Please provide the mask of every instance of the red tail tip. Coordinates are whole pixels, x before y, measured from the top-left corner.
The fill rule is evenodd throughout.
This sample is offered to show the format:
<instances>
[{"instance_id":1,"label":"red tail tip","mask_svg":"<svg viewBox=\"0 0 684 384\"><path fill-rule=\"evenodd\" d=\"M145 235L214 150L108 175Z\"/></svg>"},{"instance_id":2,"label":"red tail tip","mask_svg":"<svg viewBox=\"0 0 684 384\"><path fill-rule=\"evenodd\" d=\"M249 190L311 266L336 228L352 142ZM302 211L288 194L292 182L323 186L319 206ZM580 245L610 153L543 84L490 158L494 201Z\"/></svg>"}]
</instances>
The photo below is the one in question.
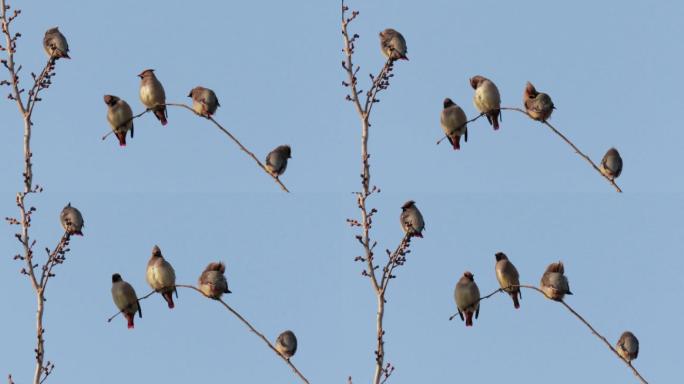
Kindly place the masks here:
<instances>
[{"instance_id":1,"label":"red tail tip","mask_svg":"<svg viewBox=\"0 0 684 384\"><path fill-rule=\"evenodd\" d=\"M473 313L471 312L466 312L466 317L465 321L466 327L469 327L473 325L472 316L473 318Z\"/></svg>"},{"instance_id":2,"label":"red tail tip","mask_svg":"<svg viewBox=\"0 0 684 384\"><path fill-rule=\"evenodd\" d=\"M134 323L133 316L130 316L128 319L128 329L133 329L134 327Z\"/></svg>"},{"instance_id":3,"label":"red tail tip","mask_svg":"<svg viewBox=\"0 0 684 384\"><path fill-rule=\"evenodd\" d=\"M451 142L454 150L459 150L460 148L460 136L456 136L455 140L452 140L450 137L449 139Z\"/></svg>"},{"instance_id":4,"label":"red tail tip","mask_svg":"<svg viewBox=\"0 0 684 384\"><path fill-rule=\"evenodd\" d=\"M423 237L422 233L418 232L413 234L415 235L414 236L419 238L423 238Z\"/></svg>"}]
</instances>

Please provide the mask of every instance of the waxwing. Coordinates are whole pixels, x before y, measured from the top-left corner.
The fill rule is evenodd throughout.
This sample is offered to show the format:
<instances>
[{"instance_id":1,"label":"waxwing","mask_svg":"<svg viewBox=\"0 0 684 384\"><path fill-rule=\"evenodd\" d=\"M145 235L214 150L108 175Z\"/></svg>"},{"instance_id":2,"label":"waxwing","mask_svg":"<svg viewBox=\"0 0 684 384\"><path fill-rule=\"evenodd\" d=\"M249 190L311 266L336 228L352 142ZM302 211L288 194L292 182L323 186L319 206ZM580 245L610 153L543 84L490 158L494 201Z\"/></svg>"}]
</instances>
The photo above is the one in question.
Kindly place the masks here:
<instances>
[{"instance_id":1,"label":"waxwing","mask_svg":"<svg viewBox=\"0 0 684 384\"><path fill-rule=\"evenodd\" d=\"M474 104L481 113L485 114L489 122L495 130L499 130L500 105L501 103L499 91L496 85L490 80L482 76L477 75L471 78L470 81L471 86L475 91L474 99Z\"/></svg>"},{"instance_id":2,"label":"waxwing","mask_svg":"<svg viewBox=\"0 0 684 384\"><path fill-rule=\"evenodd\" d=\"M154 114L164 127L167 123L167 113L165 92L162 85L155 75L153 69L146 69L138 75L141 79L139 94L141 101L145 107L152 110Z\"/></svg>"},{"instance_id":3,"label":"waxwing","mask_svg":"<svg viewBox=\"0 0 684 384\"><path fill-rule=\"evenodd\" d=\"M148 262L146 272L146 279L151 288L162 295L168 304L168 308L174 308L173 296L171 295L175 292L177 298L178 296L175 286L176 277L174 269L168 261L164 258L160 249L156 244L152 250L152 254Z\"/></svg>"}]
</instances>

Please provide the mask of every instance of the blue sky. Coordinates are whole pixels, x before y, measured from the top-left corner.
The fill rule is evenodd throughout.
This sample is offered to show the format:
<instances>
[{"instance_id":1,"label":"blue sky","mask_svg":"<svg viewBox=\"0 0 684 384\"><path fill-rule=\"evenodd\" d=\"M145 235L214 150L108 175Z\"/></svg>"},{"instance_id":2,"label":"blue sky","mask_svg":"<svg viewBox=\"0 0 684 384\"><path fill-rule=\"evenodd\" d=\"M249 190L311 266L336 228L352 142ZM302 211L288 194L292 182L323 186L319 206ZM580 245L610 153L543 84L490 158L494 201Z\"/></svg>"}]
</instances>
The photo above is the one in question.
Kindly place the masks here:
<instances>
[{"instance_id":1,"label":"blue sky","mask_svg":"<svg viewBox=\"0 0 684 384\"><path fill-rule=\"evenodd\" d=\"M143 271L155 243L175 267L179 283L193 284L208 262L224 260L232 292L227 301L273 340L284 329L294 329L300 344L293 361L312 382L368 382L373 370L375 298L354 257L362 252L344 219L359 215L352 193L359 189L360 126L351 104L344 101L339 5L338 1L262 2L87 2L68 1L56 3L12 3L24 11L13 28L22 33L17 58L27 75L45 63L41 42L44 31L57 24L69 40L72 60L58 62L57 75L34 114L34 178L46 191L31 202L38 207L32 231L40 249L54 246L61 232L57 214L69 200L85 214L85 237L73 239L68 259L50 284L47 305L47 356L57 365L49 382L180 382L216 380L280 383L297 382L288 367L222 307L184 289L171 312L160 297L146 299L134 332L127 330L123 320L105 323L115 309L110 296L111 274L118 271L142 295L149 291ZM567 300L613 342L628 328L640 338L641 352L635 364L651 382L672 382L679 376L678 346L684 342L681 286L684 183L676 168L684 135L677 111L682 105L681 3L581 2L551 4L547 2L437 1L427 3L378 1L349 4L362 12L351 28L360 35L356 58L362 83L383 65L376 33L389 26L406 36L410 61L398 63L391 86L373 112L370 145L373 181L383 192L370 200L379 209L373 233L381 249L394 248L402 236L398 221L401 203L413 198L427 220L425 238L413 242L408 262L390 288L386 316L386 357L396 368L390 383L465 381L480 384L504 379L516 382L558 382L636 382L628 369L562 307L526 290L518 312L503 294L486 300L472 329L447 319L455 310L453 287L464 270L472 271L483 295L495 289L494 252L506 251L526 283L537 284L546 264L563 259L574 295ZM504 106L520 106L526 80L551 95L557 108L551 121L597 162L608 148L616 145L625 160L620 195L546 127L513 112L506 113L496 134L483 119L471 124L469 141L459 153L435 142L441 135L439 115L444 97L450 97L472 117L475 113L468 78L476 74L487 76L499 86ZM291 144L293 157L282 180L293 193L286 194L212 125L179 108L169 109L169 125L163 128L151 114L135 121L136 135L125 149L99 138L108 131L103 94L119 95L141 112L137 73L154 67L170 101L188 102L187 91L199 84L215 90L222 104L215 117L261 158L279 144ZM6 304L0 332L0 374L12 373L17 383L29 382L33 369L35 298L12 256L20 249L9 226L0 242L6 256L0 263L0 301ZM16 214L14 197L21 184L21 120L13 103L1 102L0 211L4 217Z\"/></svg>"}]
</instances>

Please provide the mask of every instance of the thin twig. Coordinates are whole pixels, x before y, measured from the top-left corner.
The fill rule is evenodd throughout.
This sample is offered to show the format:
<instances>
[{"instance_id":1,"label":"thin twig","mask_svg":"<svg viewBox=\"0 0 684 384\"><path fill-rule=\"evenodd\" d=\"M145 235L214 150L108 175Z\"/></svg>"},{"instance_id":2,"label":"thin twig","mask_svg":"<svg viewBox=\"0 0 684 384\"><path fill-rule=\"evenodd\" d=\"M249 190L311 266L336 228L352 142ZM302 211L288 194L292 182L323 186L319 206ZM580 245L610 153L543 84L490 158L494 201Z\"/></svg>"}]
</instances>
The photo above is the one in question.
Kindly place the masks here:
<instances>
[{"instance_id":1,"label":"thin twig","mask_svg":"<svg viewBox=\"0 0 684 384\"><path fill-rule=\"evenodd\" d=\"M147 294L137 299L137 301L141 301L146 299L156 293L155 289ZM117 312L109 318L108 317L107 322L110 322L120 314L124 311L122 311L121 310Z\"/></svg>"},{"instance_id":2,"label":"thin twig","mask_svg":"<svg viewBox=\"0 0 684 384\"><path fill-rule=\"evenodd\" d=\"M386 292L388 285L390 280L394 278L393 272L395 268L404 264L405 260L405 255L411 251L409 249L411 236L408 230L393 253L389 255L387 263L383 269L383 272L381 280L381 289L383 293Z\"/></svg>"},{"instance_id":3,"label":"thin twig","mask_svg":"<svg viewBox=\"0 0 684 384\"><path fill-rule=\"evenodd\" d=\"M622 357L606 338L606 337L601 334L582 316L563 300L558 301L559 302L578 319L589 328L592 333L600 340L622 361L627 365L642 384L648 384L648 383L631 363ZM505 288L525 288L530 289L542 294L545 297L551 299L540 288L530 285L512 285ZM483 297L481 297L479 302L505 290L500 288ZM453 315L450 320L454 317Z\"/></svg>"},{"instance_id":4,"label":"thin twig","mask_svg":"<svg viewBox=\"0 0 684 384\"><path fill-rule=\"evenodd\" d=\"M486 114L482 113L480 113L480 114L473 118L467 121L459 126L454 130L458 130L462 127L467 125L468 124L477 120ZM443 137L439 139L436 143L438 145L445 139L447 139L447 137L445 134Z\"/></svg>"},{"instance_id":5,"label":"thin twig","mask_svg":"<svg viewBox=\"0 0 684 384\"><path fill-rule=\"evenodd\" d=\"M306 378L296 367L291 361L280 354L271 342L240 314L221 299L215 299L207 297L204 293L195 286L182 284L177 284L174 288L185 288L193 290L205 297L219 302L229 311L248 327L251 331L264 341L268 346L272 350L289 366L302 381L308 384L310 382ZM146 299L157 292L153 290L153 291L139 298L138 301ZM119 315L123 311L119 311L106 321L110 322Z\"/></svg>"},{"instance_id":6,"label":"thin twig","mask_svg":"<svg viewBox=\"0 0 684 384\"><path fill-rule=\"evenodd\" d=\"M361 274L368 277L376 297L377 304L376 321L376 331L375 370L372 383L379 384L386 381L394 369L389 363L385 366L384 338L385 332L383 325L386 287L395 267L401 264L398 259L404 257L401 251L408 242L403 239L394 254L388 252L388 261L379 280L376 274L377 266L374 261L374 248L376 243L372 241L370 234L374 214L378 211L374 208L369 210L367 206L367 200L373 193L380 192L376 186L371 187L371 177L368 147L370 120L370 115L374 104L379 102L378 93L388 88L395 60L388 58L379 72L376 76L370 75L371 83L369 90L365 93L365 99L363 103L359 97L364 91L358 89L358 73L361 67L353 65L353 57L356 39L360 36L356 34L350 37L347 26L358 16L359 11L352 11L351 16L347 17L348 6L341 0L341 29L343 37L343 46L344 58L342 66L347 75L347 80L342 84L350 90L345 99L352 102L361 122L361 159L362 167L361 178L362 190L356 193L357 201L361 216L360 222L349 218L348 222L354 226L361 227L361 234L356 237L364 249L365 256L355 258L365 262L366 266Z\"/></svg>"},{"instance_id":7,"label":"thin twig","mask_svg":"<svg viewBox=\"0 0 684 384\"><path fill-rule=\"evenodd\" d=\"M55 62L54 58L50 57L39 75L31 74L33 78L33 84L24 102L22 95L24 91L20 86L19 73L23 66L16 67L14 56L16 52L17 40L22 35L18 33L12 34L9 26L22 11L15 9L12 15L8 16L7 12L10 8L4 0L0 0L0 20L2 32L5 37L6 46L1 47L6 51L7 58L1 61L9 74L9 80L3 80L0 84L12 86L9 99L15 101L22 118L24 127L23 142L24 169L23 174L23 190L16 194L16 204L19 209L19 219L14 218L7 220L12 224L17 224L21 226L21 232L14 235L23 247L23 255L16 255L15 259L21 260L26 264L21 273L27 275L36 296L36 345L34 349L36 362L32 384L42 384L52 372L55 365L49 361L45 362L45 345L43 320L44 316L46 287L49 280L53 275L52 270L55 265L63 263L65 254L68 250L69 234L64 234L53 252L48 252L48 258L41 267L41 276L39 280L36 275L36 268L40 265L34 261L34 246L37 240L31 240L29 232L32 215L36 209L31 206L27 207L27 197L33 193L38 193L42 191L41 187L33 183L31 139L33 122L32 117L35 106L41 99L39 95L40 91L50 87L52 75L54 76ZM9 381L13 382L10 375Z\"/></svg>"},{"instance_id":8,"label":"thin twig","mask_svg":"<svg viewBox=\"0 0 684 384\"><path fill-rule=\"evenodd\" d=\"M249 150L231 133L212 117L203 115L198 113L191 107L182 103L166 103L162 105L183 108L198 116L202 117L210 121L220 130L230 138L239 148L253 159L261 169L273 179L280 186L282 190L289 193L290 192L284 184L280 181L279 177L274 175L268 171L264 164L258 159L254 153ZM151 109L146 109L146 110L134 116L123 124L126 124L130 121L140 117L151 111ZM102 138L103 140L114 131L106 133Z\"/></svg>"},{"instance_id":9,"label":"thin twig","mask_svg":"<svg viewBox=\"0 0 684 384\"><path fill-rule=\"evenodd\" d=\"M541 123L544 124L569 145L570 145L577 154L584 159L605 179L615 188L617 192L621 193L622 192L621 188L617 185L615 181L602 172L600 168L592 161L590 157L586 155L571 141L563 134L546 120ZM526 111L520 108L510 107L501 107L500 110L510 110L519 112L529 117Z\"/></svg>"}]
</instances>

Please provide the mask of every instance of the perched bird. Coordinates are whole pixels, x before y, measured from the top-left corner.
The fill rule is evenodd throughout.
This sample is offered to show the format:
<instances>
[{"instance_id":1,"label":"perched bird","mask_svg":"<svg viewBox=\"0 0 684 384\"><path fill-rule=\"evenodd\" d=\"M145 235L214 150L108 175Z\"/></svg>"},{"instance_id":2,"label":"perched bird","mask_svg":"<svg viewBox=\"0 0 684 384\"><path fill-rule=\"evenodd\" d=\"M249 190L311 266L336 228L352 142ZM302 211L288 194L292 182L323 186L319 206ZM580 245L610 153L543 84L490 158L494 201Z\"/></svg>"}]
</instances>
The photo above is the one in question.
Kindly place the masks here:
<instances>
[{"instance_id":1,"label":"perched bird","mask_svg":"<svg viewBox=\"0 0 684 384\"><path fill-rule=\"evenodd\" d=\"M146 69L138 75L141 79L139 94L141 101L147 109L152 109L154 114L164 127L167 123L167 113L165 93L163 86L156 77L153 69Z\"/></svg>"},{"instance_id":2,"label":"perched bird","mask_svg":"<svg viewBox=\"0 0 684 384\"><path fill-rule=\"evenodd\" d=\"M225 266L221 261L216 263L210 263L202 273L199 279L199 288L202 293L211 298L215 299L219 299L223 293L232 293L228 288L227 281L224 274L225 272Z\"/></svg>"},{"instance_id":3,"label":"perched bird","mask_svg":"<svg viewBox=\"0 0 684 384\"><path fill-rule=\"evenodd\" d=\"M70 235L76 235L83 236L82 229L84 225L84 221L81 212L77 208L73 207L68 203L61 212L60 217L60 221L62 226L66 232Z\"/></svg>"},{"instance_id":4,"label":"perched bird","mask_svg":"<svg viewBox=\"0 0 684 384\"><path fill-rule=\"evenodd\" d=\"M69 50L68 43L65 37L58 29L58 27L54 27L47 30L44 35L43 44L44 49L48 56L56 60L56 59L63 58L70 59L70 56L68 54Z\"/></svg>"},{"instance_id":5,"label":"perched bird","mask_svg":"<svg viewBox=\"0 0 684 384\"><path fill-rule=\"evenodd\" d=\"M619 177L621 173L623 165L622 159L618 151L614 148L610 148L606 153L603 158L601 162L600 169L603 174L612 180L613 180Z\"/></svg>"},{"instance_id":6,"label":"perched bird","mask_svg":"<svg viewBox=\"0 0 684 384\"><path fill-rule=\"evenodd\" d=\"M523 97L524 106L528 114L532 119L543 122L549 119L555 107L549 95L545 93L539 93L531 83L527 82Z\"/></svg>"},{"instance_id":7,"label":"perched bird","mask_svg":"<svg viewBox=\"0 0 684 384\"><path fill-rule=\"evenodd\" d=\"M134 328L134 317L136 312L138 312L140 318L142 318L142 312L135 290L128 282L124 281L118 273L112 274L112 287L111 291L114 302L117 307L124 315L128 322L128 328L130 329Z\"/></svg>"},{"instance_id":8,"label":"perched bird","mask_svg":"<svg viewBox=\"0 0 684 384\"><path fill-rule=\"evenodd\" d=\"M501 288L505 290L511 297L516 309L520 307L518 298L521 298L520 284L519 279L519 274L516 268L503 252L499 252L495 254L496 261L495 268L496 276ZM515 286L517 287L510 287Z\"/></svg>"},{"instance_id":9,"label":"perched bird","mask_svg":"<svg viewBox=\"0 0 684 384\"><path fill-rule=\"evenodd\" d=\"M209 117L215 113L220 104L215 93L210 89L198 86L189 91L188 97L191 97L193 101L193 109L196 113L206 117Z\"/></svg>"},{"instance_id":10,"label":"perched bird","mask_svg":"<svg viewBox=\"0 0 684 384\"><path fill-rule=\"evenodd\" d=\"M164 258L160 249L157 245L155 245L147 265L146 276L146 280L153 290L160 293L167 302L170 309L174 308L174 304L172 295L175 291L177 298L178 296L175 286L176 277L174 269L168 261Z\"/></svg>"},{"instance_id":11,"label":"perched bird","mask_svg":"<svg viewBox=\"0 0 684 384\"><path fill-rule=\"evenodd\" d=\"M402 205L402 211L400 215L400 223L404 233L408 233L410 237L416 237L423 238L422 232L425 226L422 214L421 213L416 206L414 200L410 200Z\"/></svg>"},{"instance_id":12,"label":"perched bird","mask_svg":"<svg viewBox=\"0 0 684 384\"><path fill-rule=\"evenodd\" d=\"M295 335L291 330L286 330L279 335L276 340L275 348L282 356L289 360L296 352L297 348L297 340Z\"/></svg>"},{"instance_id":13,"label":"perched bird","mask_svg":"<svg viewBox=\"0 0 684 384\"><path fill-rule=\"evenodd\" d=\"M273 175L277 177L283 174L287 168L288 160L291 156L291 149L289 145L280 145L270 152L267 156L265 162L265 166L268 171Z\"/></svg>"},{"instance_id":14,"label":"perched bird","mask_svg":"<svg viewBox=\"0 0 684 384\"><path fill-rule=\"evenodd\" d=\"M561 301L565 294L572 295L570 291L568 280L564 273L564 265L560 260L559 262L550 264L544 273L541 279L541 289L548 298L557 301Z\"/></svg>"},{"instance_id":15,"label":"perched bird","mask_svg":"<svg viewBox=\"0 0 684 384\"><path fill-rule=\"evenodd\" d=\"M461 136L465 136L465 142L467 142L468 133L466 124L467 118L463 110L449 98L446 98L443 103L444 107L441 113L440 123L443 130L450 143L452 144L454 150L460 150L460 140Z\"/></svg>"},{"instance_id":16,"label":"perched bird","mask_svg":"<svg viewBox=\"0 0 684 384\"><path fill-rule=\"evenodd\" d=\"M470 81L471 86L475 91L474 100L474 104L481 113L485 114L490 124L497 130L499 129L500 105L501 104L499 91L496 85L490 80L482 76L477 75L471 78Z\"/></svg>"},{"instance_id":17,"label":"perched bird","mask_svg":"<svg viewBox=\"0 0 684 384\"><path fill-rule=\"evenodd\" d=\"M479 315L479 306L480 294L478 286L474 281L474 276L471 272L466 271L456 285L454 295L459 315L462 321L465 314L465 322L466 326L473 326L473 313L476 320Z\"/></svg>"},{"instance_id":18,"label":"perched bird","mask_svg":"<svg viewBox=\"0 0 684 384\"><path fill-rule=\"evenodd\" d=\"M639 344L638 340L634 334L626 330L620 337L617 343L616 348L619 355L628 362L630 362L638 357L639 348Z\"/></svg>"},{"instance_id":19,"label":"perched bird","mask_svg":"<svg viewBox=\"0 0 684 384\"><path fill-rule=\"evenodd\" d=\"M387 59L391 59L393 61L401 59L404 60L409 60L406 55L407 51L406 42L403 36L396 30L389 28L379 33L381 46L381 50L383 54Z\"/></svg>"},{"instance_id":20,"label":"perched bird","mask_svg":"<svg viewBox=\"0 0 684 384\"><path fill-rule=\"evenodd\" d=\"M104 95L104 102L108 105L107 118L112 129L118 139L121 146L126 146L126 133L130 130L131 134L131 138L133 138L134 134L133 113L128 103L116 96L110 95Z\"/></svg>"}]
</instances>

